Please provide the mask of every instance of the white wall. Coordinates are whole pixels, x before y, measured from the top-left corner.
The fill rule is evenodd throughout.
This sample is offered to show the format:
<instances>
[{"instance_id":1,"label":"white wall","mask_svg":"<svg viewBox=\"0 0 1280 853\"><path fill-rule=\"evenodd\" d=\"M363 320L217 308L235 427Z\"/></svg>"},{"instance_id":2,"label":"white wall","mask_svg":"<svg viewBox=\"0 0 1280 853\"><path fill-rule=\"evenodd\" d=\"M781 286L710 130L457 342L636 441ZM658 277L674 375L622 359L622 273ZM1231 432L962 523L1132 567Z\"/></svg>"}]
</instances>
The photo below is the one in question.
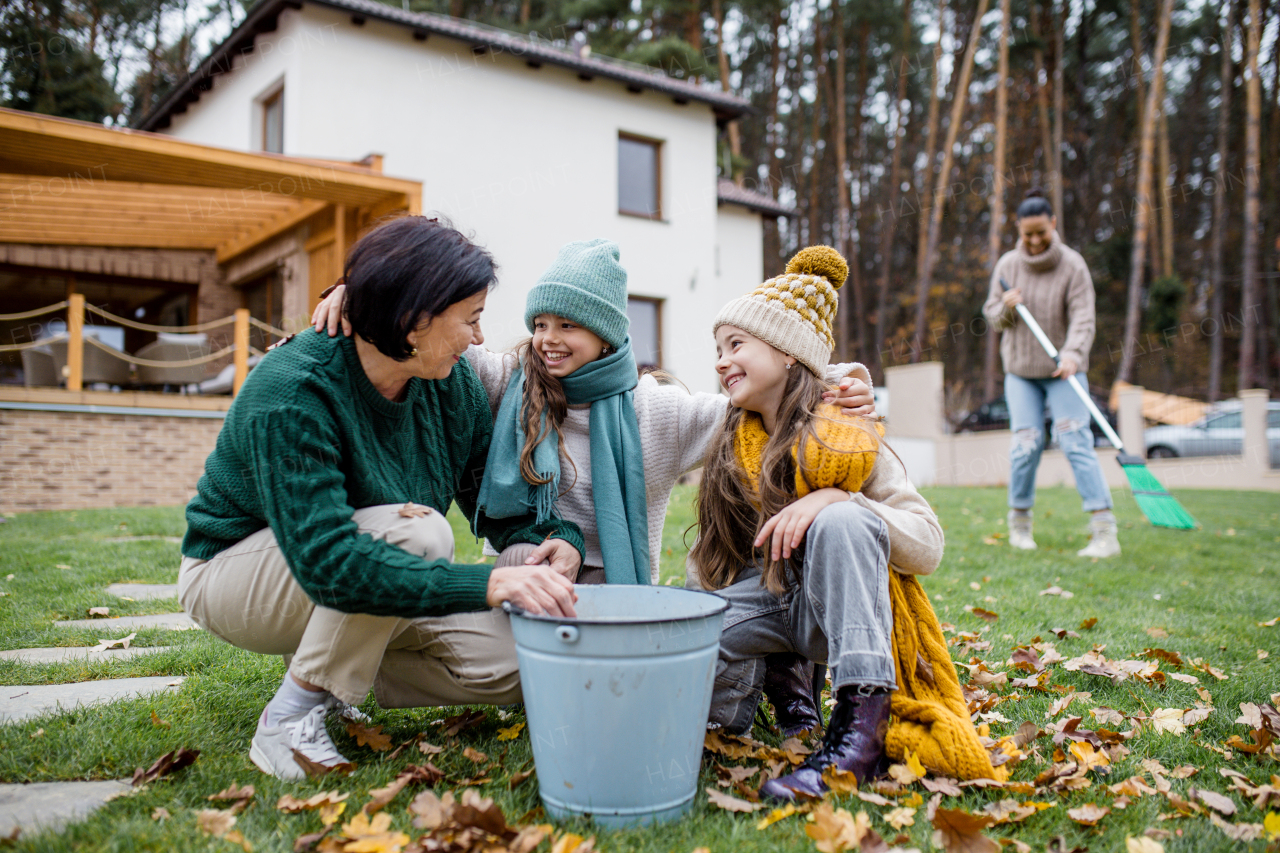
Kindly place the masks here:
<instances>
[{"instance_id":1,"label":"white wall","mask_svg":"<svg viewBox=\"0 0 1280 853\"><path fill-rule=\"evenodd\" d=\"M338 11L309 6L282 14L277 31L257 38L258 49L236 73L217 78L214 89L174 119L169 132L184 139L244 149L254 146L254 99L285 75L285 154L355 161L371 152L383 153L385 174L423 181L423 212L440 212L492 251L501 268L500 284L489 300L484 326L490 348L504 348L527 334L522 321L525 294L565 241L603 237L618 241L632 294L663 298L664 366L696 390L715 390L710 320L727 297L715 272L715 246L734 265L729 297L761 279L747 268L759 269L760 216L728 214L732 226L718 230L715 165L716 128L710 106L693 102L683 106L656 92L629 93L621 83L600 78L584 83L573 71L547 66L531 70L520 57L473 54L468 46L433 34L426 42L414 41L408 28L371 20L359 28ZM619 130L662 140L663 222L617 214L617 137Z\"/></svg>"}]
</instances>

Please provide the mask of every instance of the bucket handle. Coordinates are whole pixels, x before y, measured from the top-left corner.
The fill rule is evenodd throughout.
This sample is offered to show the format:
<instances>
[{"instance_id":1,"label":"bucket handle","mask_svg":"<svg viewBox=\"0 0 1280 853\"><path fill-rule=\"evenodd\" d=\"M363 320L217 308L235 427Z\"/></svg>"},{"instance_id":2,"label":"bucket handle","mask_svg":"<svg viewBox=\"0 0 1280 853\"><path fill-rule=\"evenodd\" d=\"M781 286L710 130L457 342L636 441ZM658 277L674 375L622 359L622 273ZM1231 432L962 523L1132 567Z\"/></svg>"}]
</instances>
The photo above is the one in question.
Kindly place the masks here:
<instances>
[{"instance_id":1,"label":"bucket handle","mask_svg":"<svg viewBox=\"0 0 1280 853\"><path fill-rule=\"evenodd\" d=\"M556 637L566 644L573 644L577 642L579 638L579 631L577 627L570 625L559 625L555 631Z\"/></svg>"}]
</instances>

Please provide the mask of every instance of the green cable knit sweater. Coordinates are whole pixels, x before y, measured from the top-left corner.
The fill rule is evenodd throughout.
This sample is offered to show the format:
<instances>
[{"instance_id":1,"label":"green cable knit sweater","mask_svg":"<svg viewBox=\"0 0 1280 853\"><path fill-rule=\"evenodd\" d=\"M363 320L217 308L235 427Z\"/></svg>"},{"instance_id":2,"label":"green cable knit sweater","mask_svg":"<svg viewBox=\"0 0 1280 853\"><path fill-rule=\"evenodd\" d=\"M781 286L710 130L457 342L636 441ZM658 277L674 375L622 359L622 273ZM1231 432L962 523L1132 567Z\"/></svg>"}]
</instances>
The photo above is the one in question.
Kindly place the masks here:
<instances>
[{"instance_id":1,"label":"green cable knit sweater","mask_svg":"<svg viewBox=\"0 0 1280 853\"><path fill-rule=\"evenodd\" d=\"M468 518L475 518L475 500L494 427L486 393L465 358L445 380L410 380L404 401L392 403L376 390L361 367L352 337L319 335L309 328L268 354L251 373L233 403L186 512L188 528L181 550L187 556L205 560L269 525L298 583L314 602L339 611L414 617L484 609L490 566L427 560L358 531L352 516L356 508L413 501L445 514L454 499ZM557 519L537 526L532 515L500 522L481 518L474 532L503 547L514 542L539 543L550 537L563 538L582 552L583 540L577 525Z\"/></svg>"}]
</instances>

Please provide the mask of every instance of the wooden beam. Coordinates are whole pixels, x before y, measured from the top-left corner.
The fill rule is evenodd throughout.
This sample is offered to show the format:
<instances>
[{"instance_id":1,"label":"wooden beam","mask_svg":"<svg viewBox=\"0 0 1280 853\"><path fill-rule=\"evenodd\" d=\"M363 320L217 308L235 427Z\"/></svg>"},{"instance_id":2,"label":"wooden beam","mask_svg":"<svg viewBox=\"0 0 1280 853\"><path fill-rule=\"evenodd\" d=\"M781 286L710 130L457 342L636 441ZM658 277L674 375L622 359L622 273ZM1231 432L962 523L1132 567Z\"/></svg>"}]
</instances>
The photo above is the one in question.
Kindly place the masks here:
<instances>
[{"instance_id":1,"label":"wooden beam","mask_svg":"<svg viewBox=\"0 0 1280 853\"><path fill-rule=\"evenodd\" d=\"M51 245L150 248L203 249L215 249L223 241L220 234L211 234L204 237L196 235L163 235L152 233L144 234L128 231L92 234L62 229L51 231L47 228L24 228L0 225L0 243L22 243L38 245Z\"/></svg>"},{"instance_id":2,"label":"wooden beam","mask_svg":"<svg viewBox=\"0 0 1280 853\"><path fill-rule=\"evenodd\" d=\"M66 389L70 391L82 391L83 363L83 334L85 298L83 294L71 293L68 297L67 318L67 328L68 332Z\"/></svg>"},{"instance_id":3,"label":"wooden beam","mask_svg":"<svg viewBox=\"0 0 1280 853\"><path fill-rule=\"evenodd\" d=\"M220 244L217 249L217 263L222 264L289 229L299 224L326 208L326 203L313 200L304 200L294 209L256 225L245 234Z\"/></svg>"},{"instance_id":4,"label":"wooden beam","mask_svg":"<svg viewBox=\"0 0 1280 853\"><path fill-rule=\"evenodd\" d=\"M348 237L347 232L347 209L345 205L334 205L334 239L332 248L334 268L339 279L343 276Z\"/></svg>"},{"instance_id":5,"label":"wooden beam","mask_svg":"<svg viewBox=\"0 0 1280 853\"><path fill-rule=\"evenodd\" d=\"M234 335L234 343L235 349L233 354L234 364L233 385L232 394L236 395L247 377L250 333L250 312L248 308L240 308L235 310Z\"/></svg>"}]
</instances>

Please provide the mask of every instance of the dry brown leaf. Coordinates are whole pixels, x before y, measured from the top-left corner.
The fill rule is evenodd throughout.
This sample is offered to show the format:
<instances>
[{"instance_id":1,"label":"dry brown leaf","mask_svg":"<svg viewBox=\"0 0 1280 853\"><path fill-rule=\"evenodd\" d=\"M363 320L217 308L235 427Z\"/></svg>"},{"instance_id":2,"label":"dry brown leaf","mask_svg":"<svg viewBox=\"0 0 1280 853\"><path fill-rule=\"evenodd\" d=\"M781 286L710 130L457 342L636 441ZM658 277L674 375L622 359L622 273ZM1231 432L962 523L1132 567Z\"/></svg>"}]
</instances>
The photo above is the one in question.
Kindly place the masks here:
<instances>
[{"instance_id":1,"label":"dry brown leaf","mask_svg":"<svg viewBox=\"0 0 1280 853\"><path fill-rule=\"evenodd\" d=\"M235 825L237 818L231 812L217 809L202 809L196 813L197 826L206 834L219 838L224 837Z\"/></svg>"},{"instance_id":2,"label":"dry brown leaf","mask_svg":"<svg viewBox=\"0 0 1280 853\"><path fill-rule=\"evenodd\" d=\"M464 748L463 753L464 757L476 764L485 763L488 759L488 755L469 746Z\"/></svg>"},{"instance_id":3,"label":"dry brown leaf","mask_svg":"<svg viewBox=\"0 0 1280 853\"><path fill-rule=\"evenodd\" d=\"M989 623L993 623L997 621L1000 616L996 613L983 608L975 607L969 612Z\"/></svg>"},{"instance_id":4,"label":"dry brown leaf","mask_svg":"<svg viewBox=\"0 0 1280 853\"><path fill-rule=\"evenodd\" d=\"M512 726L507 728L498 728L497 741L508 741L517 739L522 731L527 725L523 722L519 722Z\"/></svg>"},{"instance_id":5,"label":"dry brown leaf","mask_svg":"<svg viewBox=\"0 0 1280 853\"><path fill-rule=\"evenodd\" d=\"M1233 824L1221 818L1216 813L1210 812L1209 817L1210 821L1232 840L1243 842L1251 842L1263 837L1265 831L1263 823L1243 823Z\"/></svg>"},{"instance_id":6,"label":"dry brown leaf","mask_svg":"<svg viewBox=\"0 0 1280 853\"><path fill-rule=\"evenodd\" d=\"M877 806L887 806L892 804L892 801L887 798L875 793L859 791L855 793L859 799Z\"/></svg>"},{"instance_id":7,"label":"dry brown leaf","mask_svg":"<svg viewBox=\"0 0 1280 853\"><path fill-rule=\"evenodd\" d=\"M168 775L193 763L198 758L200 751L183 747L165 754L158 759L147 769L137 768L132 778L131 784L134 788Z\"/></svg>"},{"instance_id":8,"label":"dry brown leaf","mask_svg":"<svg viewBox=\"0 0 1280 853\"><path fill-rule=\"evenodd\" d=\"M351 794L334 791L319 793L303 801L287 794L280 797L275 807L279 810L288 813L297 813L307 810L317 810L323 806L340 803L346 800Z\"/></svg>"},{"instance_id":9,"label":"dry brown leaf","mask_svg":"<svg viewBox=\"0 0 1280 853\"><path fill-rule=\"evenodd\" d=\"M1168 632L1164 629L1160 627L1148 627L1145 631L1148 635L1155 639L1163 639L1169 636Z\"/></svg>"},{"instance_id":10,"label":"dry brown leaf","mask_svg":"<svg viewBox=\"0 0 1280 853\"><path fill-rule=\"evenodd\" d=\"M110 612L110 607L92 607L87 609L87 615L91 618L99 618L108 617Z\"/></svg>"},{"instance_id":11,"label":"dry brown leaf","mask_svg":"<svg viewBox=\"0 0 1280 853\"><path fill-rule=\"evenodd\" d=\"M1164 853L1164 848L1162 844L1153 838L1145 836L1134 837L1126 836L1126 853Z\"/></svg>"},{"instance_id":12,"label":"dry brown leaf","mask_svg":"<svg viewBox=\"0 0 1280 853\"><path fill-rule=\"evenodd\" d=\"M439 828L451 819L453 808L456 802L452 791L446 792L441 798L432 791L428 790L417 795L409 806L409 811L417 816L412 824L417 828L433 831Z\"/></svg>"},{"instance_id":13,"label":"dry brown leaf","mask_svg":"<svg viewBox=\"0 0 1280 853\"><path fill-rule=\"evenodd\" d=\"M442 753L445 748L434 745L424 740L418 741L418 748L421 753L428 756Z\"/></svg>"},{"instance_id":14,"label":"dry brown leaf","mask_svg":"<svg viewBox=\"0 0 1280 853\"><path fill-rule=\"evenodd\" d=\"M342 825L342 835L351 840L343 849L349 853L397 853L412 840L407 834L390 830L391 816L385 813L380 813L373 816L372 820L363 812L358 812L350 822Z\"/></svg>"},{"instance_id":15,"label":"dry brown leaf","mask_svg":"<svg viewBox=\"0 0 1280 853\"><path fill-rule=\"evenodd\" d=\"M1222 794L1212 791L1191 787L1188 792L1188 796L1198 801L1213 810L1225 816L1230 817L1236 813L1237 807L1233 800Z\"/></svg>"},{"instance_id":16,"label":"dry brown leaf","mask_svg":"<svg viewBox=\"0 0 1280 853\"><path fill-rule=\"evenodd\" d=\"M408 785L424 785L433 786L444 777L443 772L433 764L429 762L421 766L411 765L397 775L393 781L383 788L369 790L370 799L361 809L367 814L373 814L385 807Z\"/></svg>"},{"instance_id":17,"label":"dry brown leaf","mask_svg":"<svg viewBox=\"0 0 1280 853\"><path fill-rule=\"evenodd\" d=\"M1209 707L1191 709L1183 715L1181 722L1185 726L1194 726L1202 722L1210 716L1214 709Z\"/></svg>"},{"instance_id":18,"label":"dry brown leaf","mask_svg":"<svg viewBox=\"0 0 1280 853\"><path fill-rule=\"evenodd\" d=\"M895 829L901 829L904 827L914 825L914 816L917 809L904 807L900 807L891 810L882 816L887 823Z\"/></svg>"},{"instance_id":19,"label":"dry brown leaf","mask_svg":"<svg viewBox=\"0 0 1280 853\"><path fill-rule=\"evenodd\" d=\"M322 832L306 834L296 838L293 848L294 853L307 853L332 831L332 827L326 827Z\"/></svg>"},{"instance_id":20,"label":"dry brown leaf","mask_svg":"<svg viewBox=\"0 0 1280 853\"><path fill-rule=\"evenodd\" d=\"M859 783L856 774L851 771L841 769L833 764L826 767L822 773L822 780L832 792L838 795L845 795L854 793L858 791Z\"/></svg>"},{"instance_id":21,"label":"dry brown leaf","mask_svg":"<svg viewBox=\"0 0 1280 853\"><path fill-rule=\"evenodd\" d=\"M1156 708L1148 722L1157 733L1168 733L1179 736L1185 733L1185 726L1182 721L1182 717L1186 709L1176 708Z\"/></svg>"},{"instance_id":22,"label":"dry brown leaf","mask_svg":"<svg viewBox=\"0 0 1280 853\"><path fill-rule=\"evenodd\" d=\"M1087 630L1092 629L1098 622L1098 617L1091 617L1082 621L1078 627L1079 630Z\"/></svg>"},{"instance_id":23,"label":"dry brown leaf","mask_svg":"<svg viewBox=\"0 0 1280 853\"><path fill-rule=\"evenodd\" d=\"M732 812L751 813L766 808L764 804L751 802L728 795L714 788L705 788L709 803L721 809Z\"/></svg>"},{"instance_id":24,"label":"dry brown leaf","mask_svg":"<svg viewBox=\"0 0 1280 853\"><path fill-rule=\"evenodd\" d=\"M921 784L927 790L933 793L940 793L946 796L960 796L962 792L957 783L957 780L946 777L938 777L934 778L921 778Z\"/></svg>"},{"instance_id":25,"label":"dry brown leaf","mask_svg":"<svg viewBox=\"0 0 1280 853\"><path fill-rule=\"evenodd\" d=\"M999 843L983 834L982 830L994 824L996 820L989 815L976 815L960 810L936 808L930 818L935 830L933 844L949 853L997 853L1000 849Z\"/></svg>"},{"instance_id":26,"label":"dry brown leaf","mask_svg":"<svg viewBox=\"0 0 1280 853\"><path fill-rule=\"evenodd\" d=\"M1106 807L1100 807L1093 803L1088 803L1078 808L1067 810L1068 816L1074 821L1085 826L1094 826L1108 814L1110 813L1110 809Z\"/></svg>"},{"instance_id":27,"label":"dry brown leaf","mask_svg":"<svg viewBox=\"0 0 1280 853\"><path fill-rule=\"evenodd\" d=\"M153 709L150 713L151 721L153 726L167 729L171 727L170 723L161 719Z\"/></svg>"},{"instance_id":28,"label":"dry brown leaf","mask_svg":"<svg viewBox=\"0 0 1280 853\"><path fill-rule=\"evenodd\" d=\"M1085 741L1079 741L1071 744L1068 751L1077 764L1081 773L1087 772L1091 770L1101 770L1105 772L1111 762L1107 753L1095 749L1092 743Z\"/></svg>"},{"instance_id":29,"label":"dry brown leaf","mask_svg":"<svg viewBox=\"0 0 1280 853\"><path fill-rule=\"evenodd\" d=\"M136 631L126 636L118 639L100 638L97 646L90 650L95 653L107 650L119 646L124 649L128 649L132 641L136 636Z\"/></svg>"},{"instance_id":30,"label":"dry brown leaf","mask_svg":"<svg viewBox=\"0 0 1280 853\"><path fill-rule=\"evenodd\" d=\"M398 515L407 518L416 518L425 517L431 514L433 510L429 507L408 502L398 510Z\"/></svg>"},{"instance_id":31,"label":"dry brown leaf","mask_svg":"<svg viewBox=\"0 0 1280 853\"><path fill-rule=\"evenodd\" d=\"M348 735L354 738L358 746L368 747L378 752L390 751L392 747L391 737L383 733L381 725L369 727L360 722L348 722L346 728Z\"/></svg>"},{"instance_id":32,"label":"dry brown leaf","mask_svg":"<svg viewBox=\"0 0 1280 853\"><path fill-rule=\"evenodd\" d=\"M1108 790L1119 796L1137 797L1157 794L1156 789L1148 786L1142 776L1134 775L1119 783L1108 786Z\"/></svg>"},{"instance_id":33,"label":"dry brown leaf","mask_svg":"<svg viewBox=\"0 0 1280 853\"><path fill-rule=\"evenodd\" d=\"M356 770L356 764L349 762L328 766L320 764L312 760L296 749L292 749L292 753L298 765L310 779L318 779L332 774L338 776L348 775Z\"/></svg>"},{"instance_id":34,"label":"dry brown leaf","mask_svg":"<svg viewBox=\"0 0 1280 853\"><path fill-rule=\"evenodd\" d=\"M450 738L476 726L486 718L485 712L478 710L467 710L459 714L445 718L439 722L443 727L443 733Z\"/></svg>"},{"instance_id":35,"label":"dry brown leaf","mask_svg":"<svg viewBox=\"0 0 1280 853\"><path fill-rule=\"evenodd\" d=\"M170 812L164 807L156 807L151 814L151 819L154 821L163 821L169 819L171 816Z\"/></svg>"},{"instance_id":36,"label":"dry brown leaf","mask_svg":"<svg viewBox=\"0 0 1280 853\"><path fill-rule=\"evenodd\" d=\"M530 778L534 774L534 770L530 770L522 771L514 773L510 776L509 783L510 790L514 790Z\"/></svg>"},{"instance_id":37,"label":"dry brown leaf","mask_svg":"<svg viewBox=\"0 0 1280 853\"><path fill-rule=\"evenodd\" d=\"M833 809L829 803L823 801L813 810L811 821L805 827L806 835L814 840L816 849L822 853L841 853L859 848L863 839L871 829L869 817L865 811L860 811L856 818L844 809Z\"/></svg>"}]
</instances>

